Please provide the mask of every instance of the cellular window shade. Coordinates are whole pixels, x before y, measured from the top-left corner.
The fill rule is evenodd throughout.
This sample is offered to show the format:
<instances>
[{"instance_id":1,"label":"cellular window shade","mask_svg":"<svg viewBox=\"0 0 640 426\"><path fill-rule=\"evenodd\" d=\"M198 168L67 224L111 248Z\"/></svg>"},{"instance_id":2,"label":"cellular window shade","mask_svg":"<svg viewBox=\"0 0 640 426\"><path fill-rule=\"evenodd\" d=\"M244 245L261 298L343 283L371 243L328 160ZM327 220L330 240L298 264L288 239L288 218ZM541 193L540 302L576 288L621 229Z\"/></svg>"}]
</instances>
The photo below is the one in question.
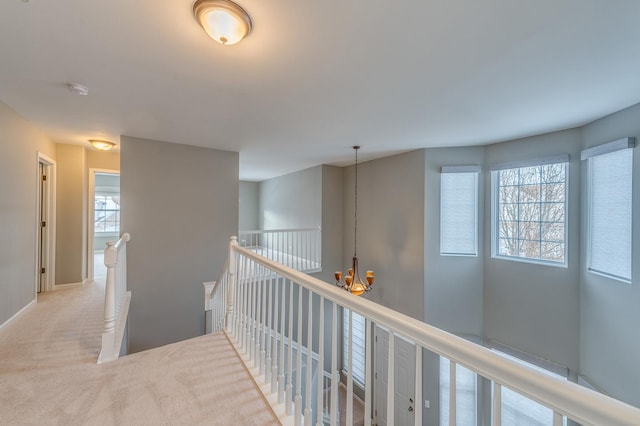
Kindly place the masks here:
<instances>
[{"instance_id":1,"label":"cellular window shade","mask_svg":"<svg viewBox=\"0 0 640 426\"><path fill-rule=\"evenodd\" d=\"M365 318L353 311L352 320L352 326L351 330L353 334L352 339L352 343L353 349L349 351L348 347L349 331L349 310L343 308L343 370L348 371L350 352L353 356L352 365L352 374L354 382L364 388L365 380Z\"/></svg>"},{"instance_id":2,"label":"cellular window shade","mask_svg":"<svg viewBox=\"0 0 640 426\"><path fill-rule=\"evenodd\" d=\"M444 172L441 176L440 249L441 255L477 255L477 186L478 172L454 172L450 173Z\"/></svg>"},{"instance_id":3,"label":"cellular window shade","mask_svg":"<svg viewBox=\"0 0 640 426\"><path fill-rule=\"evenodd\" d=\"M589 216L589 270L626 281L631 281L632 263L631 255L632 245L632 169L633 149L624 149L589 158L589 197L590 201Z\"/></svg>"}]
</instances>

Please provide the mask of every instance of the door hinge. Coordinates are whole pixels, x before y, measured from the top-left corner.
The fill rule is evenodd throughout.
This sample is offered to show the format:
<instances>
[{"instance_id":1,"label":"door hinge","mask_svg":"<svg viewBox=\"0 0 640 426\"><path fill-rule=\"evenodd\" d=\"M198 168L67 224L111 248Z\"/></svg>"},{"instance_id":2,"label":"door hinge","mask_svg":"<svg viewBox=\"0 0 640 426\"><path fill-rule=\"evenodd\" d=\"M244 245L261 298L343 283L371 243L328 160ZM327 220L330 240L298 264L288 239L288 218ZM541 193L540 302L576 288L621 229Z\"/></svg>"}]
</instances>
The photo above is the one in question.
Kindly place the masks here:
<instances>
[{"instance_id":1,"label":"door hinge","mask_svg":"<svg viewBox=\"0 0 640 426\"><path fill-rule=\"evenodd\" d=\"M41 268L41 273L44 274L46 270L45 268Z\"/></svg>"},{"instance_id":2,"label":"door hinge","mask_svg":"<svg viewBox=\"0 0 640 426\"><path fill-rule=\"evenodd\" d=\"M41 225L43 228L46 227L46 223L44 220Z\"/></svg>"},{"instance_id":3,"label":"door hinge","mask_svg":"<svg viewBox=\"0 0 640 426\"><path fill-rule=\"evenodd\" d=\"M377 379L378 375L377 377L377 372L375 372L375 379Z\"/></svg>"},{"instance_id":4,"label":"door hinge","mask_svg":"<svg viewBox=\"0 0 640 426\"><path fill-rule=\"evenodd\" d=\"M43 181L46 181L47 180L47 176L45 175L43 175L42 178Z\"/></svg>"}]
</instances>

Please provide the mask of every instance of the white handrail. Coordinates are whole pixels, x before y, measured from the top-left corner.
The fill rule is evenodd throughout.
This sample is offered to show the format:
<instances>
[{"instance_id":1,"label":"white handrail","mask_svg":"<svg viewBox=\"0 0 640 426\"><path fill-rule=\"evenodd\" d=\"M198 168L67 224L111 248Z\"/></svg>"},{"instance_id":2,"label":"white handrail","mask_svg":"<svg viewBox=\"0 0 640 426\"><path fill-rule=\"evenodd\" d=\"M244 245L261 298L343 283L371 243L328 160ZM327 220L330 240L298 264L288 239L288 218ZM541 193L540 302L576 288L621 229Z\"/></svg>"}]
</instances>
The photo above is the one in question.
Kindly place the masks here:
<instances>
[{"instance_id":1,"label":"white handrail","mask_svg":"<svg viewBox=\"0 0 640 426\"><path fill-rule=\"evenodd\" d=\"M104 262L107 269L105 292L104 317L104 324L102 336L102 346L97 363L103 363L118 359L121 349L131 296L131 292L127 291L126 274L126 247L130 237L130 233L123 233L118 242L108 242L104 254Z\"/></svg>"},{"instance_id":2,"label":"white handrail","mask_svg":"<svg viewBox=\"0 0 640 426\"><path fill-rule=\"evenodd\" d=\"M344 307L363 316L373 323L390 331L390 347L393 341L392 336L400 336L457 364L462 365L493 382L496 387L505 386L553 410L555 418L563 416L585 425L640 425L640 410L627 404L578 385L546 375L505 358L482 346L473 343L361 297L356 297L336 287L271 260L237 244L234 236L230 245L230 275L237 279L229 290L229 299L234 303L227 307L227 332L238 340L240 345L251 340L252 334L260 325L260 318L254 314L255 300L250 297L252 290L264 285L266 276L275 277L276 287L281 283L280 297L285 297L285 286L292 297L296 285L301 299L302 288L333 304L334 315L333 326L335 331L335 305ZM271 375L271 380L286 380L291 384L292 364L290 356L285 370ZM299 425L302 420L300 411L296 410L293 421ZM499 392L493 404L495 410L500 406ZM278 333L278 322L276 317L273 322L274 334ZM258 274L255 265L264 269L268 275ZM295 336L289 323L288 336ZM335 358L335 338L333 338L332 351ZM270 294L274 291L267 285L266 290ZM286 329L282 325L279 332L286 333ZM293 305L293 299L289 300L289 310ZM394 367L388 366L389 375ZM332 412L332 425L336 418ZM420 383L423 377L416 377ZM394 357L390 350L389 358ZM416 408L421 410L419 402ZM297 327L303 326L299 321Z\"/></svg>"}]
</instances>

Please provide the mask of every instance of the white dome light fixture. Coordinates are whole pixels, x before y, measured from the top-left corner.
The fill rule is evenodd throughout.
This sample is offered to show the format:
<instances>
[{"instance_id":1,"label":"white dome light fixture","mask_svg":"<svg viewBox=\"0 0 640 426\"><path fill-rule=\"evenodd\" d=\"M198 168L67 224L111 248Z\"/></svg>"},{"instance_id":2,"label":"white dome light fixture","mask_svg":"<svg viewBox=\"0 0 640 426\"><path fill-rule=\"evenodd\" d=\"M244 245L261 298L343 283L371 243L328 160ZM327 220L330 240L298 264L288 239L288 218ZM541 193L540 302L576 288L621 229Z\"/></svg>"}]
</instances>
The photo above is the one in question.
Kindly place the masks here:
<instances>
[{"instance_id":1,"label":"white dome light fixture","mask_svg":"<svg viewBox=\"0 0 640 426\"><path fill-rule=\"evenodd\" d=\"M196 19L210 37L224 45L232 45L237 43L249 34L252 28L252 23L250 17L244 9L232 1L228 0L196 0L193 6L193 12Z\"/></svg>"},{"instance_id":2,"label":"white dome light fixture","mask_svg":"<svg viewBox=\"0 0 640 426\"><path fill-rule=\"evenodd\" d=\"M93 147L101 151L108 151L112 149L115 145L115 143L109 141L103 140L91 139L93 140L89 140L89 141Z\"/></svg>"}]
</instances>

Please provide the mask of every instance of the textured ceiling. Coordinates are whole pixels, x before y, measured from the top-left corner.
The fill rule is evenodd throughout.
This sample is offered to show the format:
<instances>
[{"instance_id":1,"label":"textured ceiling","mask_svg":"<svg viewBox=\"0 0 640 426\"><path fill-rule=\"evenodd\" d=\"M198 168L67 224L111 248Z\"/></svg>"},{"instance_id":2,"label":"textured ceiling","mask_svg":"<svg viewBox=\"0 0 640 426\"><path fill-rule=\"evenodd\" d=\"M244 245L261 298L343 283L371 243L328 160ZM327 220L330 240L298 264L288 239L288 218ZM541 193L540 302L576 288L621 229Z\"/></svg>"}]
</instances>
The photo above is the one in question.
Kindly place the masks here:
<instances>
[{"instance_id":1,"label":"textured ceiling","mask_svg":"<svg viewBox=\"0 0 640 426\"><path fill-rule=\"evenodd\" d=\"M639 0L399 0L394 2L378 0L238 0L255 22L251 35L236 46L222 46L210 39L192 18L192 0L2 0L0 7L0 99L60 143L87 143L86 139L103 137L118 141L119 134L240 152L241 179L260 180L323 163L343 165L353 161L352 144L362 144L361 158L368 159L417 148L484 144L574 127L640 102L640 34L638 23L640 4ZM91 89L87 97L73 95L64 87L67 82L83 83Z\"/></svg>"}]
</instances>

